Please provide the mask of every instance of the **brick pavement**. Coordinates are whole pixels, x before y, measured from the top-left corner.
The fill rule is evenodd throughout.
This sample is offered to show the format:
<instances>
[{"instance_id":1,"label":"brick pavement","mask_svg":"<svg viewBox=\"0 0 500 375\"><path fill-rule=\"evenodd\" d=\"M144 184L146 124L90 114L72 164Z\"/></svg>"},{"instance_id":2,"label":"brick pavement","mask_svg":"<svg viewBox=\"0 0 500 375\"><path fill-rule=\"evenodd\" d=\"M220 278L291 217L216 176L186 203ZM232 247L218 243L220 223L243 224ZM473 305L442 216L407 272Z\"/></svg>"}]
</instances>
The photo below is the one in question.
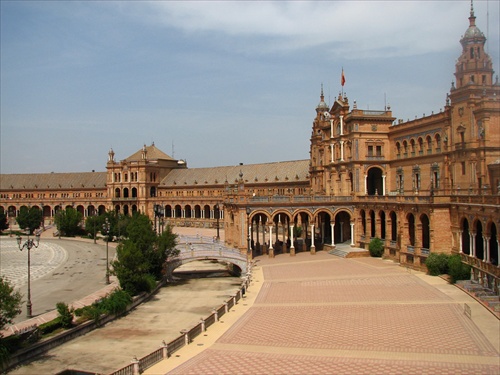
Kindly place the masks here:
<instances>
[{"instance_id":1,"label":"brick pavement","mask_svg":"<svg viewBox=\"0 0 500 375\"><path fill-rule=\"evenodd\" d=\"M475 301L442 280L408 272L394 263L372 258L340 259L320 251L314 256L299 254L295 257L284 255L271 259L264 257L258 258L257 267L262 268L264 278L261 289L252 306L207 349L176 367L165 370L151 371L147 373L190 374L373 374L500 374L499 340L495 339L495 332L500 332L500 322ZM473 307L473 320L469 319L463 312L464 300Z\"/></svg>"}]
</instances>

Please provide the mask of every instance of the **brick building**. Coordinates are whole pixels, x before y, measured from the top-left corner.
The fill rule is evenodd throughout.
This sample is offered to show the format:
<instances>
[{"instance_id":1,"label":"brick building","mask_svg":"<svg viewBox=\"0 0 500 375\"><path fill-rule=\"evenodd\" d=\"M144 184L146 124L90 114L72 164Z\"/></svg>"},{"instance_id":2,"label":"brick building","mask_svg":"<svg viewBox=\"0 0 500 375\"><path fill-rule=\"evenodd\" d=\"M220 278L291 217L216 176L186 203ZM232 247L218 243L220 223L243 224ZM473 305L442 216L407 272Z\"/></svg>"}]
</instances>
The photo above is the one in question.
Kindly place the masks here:
<instances>
[{"instance_id":1,"label":"brick building","mask_svg":"<svg viewBox=\"0 0 500 375\"><path fill-rule=\"evenodd\" d=\"M373 237L381 238L385 245L385 256L409 267L422 269L428 255L433 252L460 253L464 262L473 265L474 277L498 290L500 283L499 253L500 197L500 84L494 74L492 61L484 49L486 38L476 25L472 7L468 27L460 41L462 50L455 67L456 82L452 83L444 108L440 112L406 122L393 117L391 107L378 111L360 109L341 93L330 108L325 102L322 88L313 123L310 144L310 160L189 169L184 161L171 158L153 144L120 161L116 161L114 150L109 151L106 172L0 175L0 207L13 221L23 205L42 208L45 224L51 223L58 210L70 206L81 212L84 217L111 210L127 215L137 211L147 213L157 226L165 225L224 228L226 243L245 252L250 248L250 255L289 253L330 249L341 243L366 248Z\"/></svg>"}]
</instances>

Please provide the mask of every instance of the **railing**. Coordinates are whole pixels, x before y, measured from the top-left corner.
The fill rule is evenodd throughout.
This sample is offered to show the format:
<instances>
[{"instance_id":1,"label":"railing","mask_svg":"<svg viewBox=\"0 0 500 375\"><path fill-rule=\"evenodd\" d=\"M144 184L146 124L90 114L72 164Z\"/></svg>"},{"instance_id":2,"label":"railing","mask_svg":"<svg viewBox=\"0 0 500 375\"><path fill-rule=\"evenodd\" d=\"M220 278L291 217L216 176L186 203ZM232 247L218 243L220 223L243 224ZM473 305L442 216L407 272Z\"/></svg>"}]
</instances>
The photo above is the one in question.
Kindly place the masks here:
<instances>
[{"instance_id":1,"label":"railing","mask_svg":"<svg viewBox=\"0 0 500 375\"><path fill-rule=\"evenodd\" d=\"M407 252L411 254L415 253L414 252L414 246L407 245Z\"/></svg>"},{"instance_id":2,"label":"railing","mask_svg":"<svg viewBox=\"0 0 500 375\"><path fill-rule=\"evenodd\" d=\"M250 271L235 295L218 308L213 310L212 314L189 330L182 331L182 335L173 340L167 344L163 343L162 347L139 359L134 358L131 364L111 373L110 375L135 375L143 372L148 368L161 361L169 358L174 353L191 342L196 337L203 333L208 327L214 324L236 304L240 300L250 284L251 276Z\"/></svg>"}]
</instances>

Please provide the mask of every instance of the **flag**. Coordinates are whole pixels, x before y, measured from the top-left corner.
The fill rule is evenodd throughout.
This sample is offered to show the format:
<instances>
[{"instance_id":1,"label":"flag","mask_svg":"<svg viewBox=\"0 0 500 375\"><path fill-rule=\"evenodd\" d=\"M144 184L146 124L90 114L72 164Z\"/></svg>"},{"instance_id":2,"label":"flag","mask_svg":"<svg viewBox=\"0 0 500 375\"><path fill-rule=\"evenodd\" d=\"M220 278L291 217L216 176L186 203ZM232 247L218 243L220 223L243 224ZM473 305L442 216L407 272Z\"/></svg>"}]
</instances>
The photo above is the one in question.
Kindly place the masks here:
<instances>
[{"instance_id":1,"label":"flag","mask_svg":"<svg viewBox=\"0 0 500 375\"><path fill-rule=\"evenodd\" d=\"M345 77L344 72L342 67L341 80L341 86L344 86L345 82Z\"/></svg>"}]
</instances>

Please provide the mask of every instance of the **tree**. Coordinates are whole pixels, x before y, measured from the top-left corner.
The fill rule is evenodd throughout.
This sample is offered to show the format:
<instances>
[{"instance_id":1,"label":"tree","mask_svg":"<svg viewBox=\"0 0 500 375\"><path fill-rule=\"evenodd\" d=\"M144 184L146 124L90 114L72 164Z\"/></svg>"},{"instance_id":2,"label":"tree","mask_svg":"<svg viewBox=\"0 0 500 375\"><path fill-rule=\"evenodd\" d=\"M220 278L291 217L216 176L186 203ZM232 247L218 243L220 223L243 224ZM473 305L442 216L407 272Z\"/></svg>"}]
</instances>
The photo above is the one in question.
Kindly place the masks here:
<instances>
[{"instance_id":1,"label":"tree","mask_svg":"<svg viewBox=\"0 0 500 375\"><path fill-rule=\"evenodd\" d=\"M13 320L17 315L21 313L22 295L18 291L14 291L14 289L7 280L0 276L0 333L7 324L11 324ZM0 335L1 338L1 332Z\"/></svg>"},{"instance_id":2,"label":"tree","mask_svg":"<svg viewBox=\"0 0 500 375\"><path fill-rule=\"evenodd\" d=\"M18 224L21 229L29 229L29 234L33 234L34 231L40 227L42 220L42 212L38 207L33 207L27 208L26 206L22 206L16 220Z\"/></svg>"},{"instance_id":3,"label":"tree","mask_svg":"<svg viewBox=\"0 0 500 375\"><path fill-rule=\"evenodd\" d=\"M0 232L1 232L9 228L8 219L4 211L0 212Z\"/></svg>"},{"instance_id":4,"label":"tree","mask_svg":"<svg viewBox=\"0 0 500 375\"><path fill-rule=\"evenodd\" d=\"M143 214L137 213L131 219L127 228L128 238L118 245L117 250L117 260L112 263L114 273L117 277L123 290L133 295L137 294L144 291L149 292L155 287L155 280L161 280L166 260L168 255L175 254L176 240L177 236L173 234L169 226L159 237L154 231L149 217Z\"/></svg>"},{"instance_id":5,"label":"tree","mask_svg":"<svg viewBox=\"0 0 500 375\"><path fill-rule=\"evenodd\" d=\"M73 236L77 234L81 229L80 224L83 217L81 213L71 207L67 207L66 210L61 210L57 213L55 217L55 221L58 231L66 236Z\"/></svg>"},{"instance_id":6,"label":"tree","mask_svg":"<svg viewBox=\"0 0 500 375\"><path fill-rule=\"evenodd\" d=\"M369 246L369 251L371 256L374 257L380 257L383 255L384 249L384 244L382 240L378 238L374 238L370 241Z\"/></svg>"}]
</instances>

